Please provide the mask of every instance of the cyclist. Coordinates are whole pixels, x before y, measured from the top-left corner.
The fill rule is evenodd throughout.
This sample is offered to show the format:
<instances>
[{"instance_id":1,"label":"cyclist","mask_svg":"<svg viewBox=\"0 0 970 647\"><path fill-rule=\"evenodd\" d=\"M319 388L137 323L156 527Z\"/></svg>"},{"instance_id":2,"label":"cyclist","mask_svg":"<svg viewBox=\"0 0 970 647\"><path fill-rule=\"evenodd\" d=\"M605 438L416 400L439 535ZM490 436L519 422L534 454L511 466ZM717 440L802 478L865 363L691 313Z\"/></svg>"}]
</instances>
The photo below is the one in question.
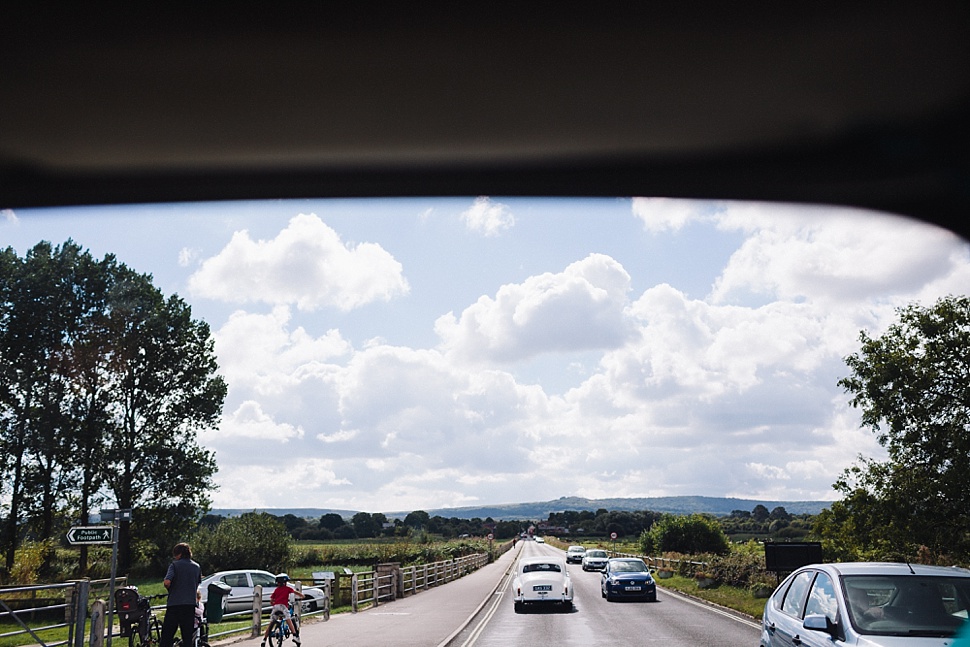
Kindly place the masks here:
<instances>
[{"instance_id":1,"label":"cyclist","mask_svg":"<svg viewBox=\"0 0 970 647\"><path fill-rule=\"evenodd\" d=\"M298 626L294 623L289 610L289 600L291 594L301 599L306 595L289 585L289 576L285 573L278 573L276 577L276 587L270 596L270 601L273 606L270 616L277 615L287 622L295 645L299 646L301 642ZM265 647L273 623L269 622L260 647Z\"/></svg>"}]
</instances>

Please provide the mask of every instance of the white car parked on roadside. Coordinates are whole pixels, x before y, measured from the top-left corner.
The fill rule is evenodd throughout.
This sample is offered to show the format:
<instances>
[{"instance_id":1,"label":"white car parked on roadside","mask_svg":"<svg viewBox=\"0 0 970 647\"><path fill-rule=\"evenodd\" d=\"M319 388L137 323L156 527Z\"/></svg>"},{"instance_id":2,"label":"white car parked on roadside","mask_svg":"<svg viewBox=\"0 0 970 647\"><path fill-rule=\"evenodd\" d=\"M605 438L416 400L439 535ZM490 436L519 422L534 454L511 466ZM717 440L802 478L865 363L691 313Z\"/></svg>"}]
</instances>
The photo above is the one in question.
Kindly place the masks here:
<instances>
[{"instance_id":1,"label":"white car parked on roadside","mask_svg":"<svg viewBox=\"0 0 970 647\"><path fill-rule=\"evenodd\" d=\"M572 610L573 592L565 561L561 557L548 556L521 558L516 568L516 575L512 584L512 593L516 613L522 612L527 605L558 605L565 611Z\"/></svg>"},{"instance_id":2,"label":"white car parked on roadside","mask_svg":"<svg viewBox=\"0 0 970 647\"><path fill-rule=\"evenodd\" d=\"M269 605L270 595L276 587L275 575L266 571L258 570L234 570L214 573L204 578L200 585L203 601L207 601L209 584L213 582L219 582L231 588L225 608L228 613L253 609L254 586L262 585L262 603L264 607ZM303 611L309 612L324 608L325 593L322 589L313 587L303 587L302 591L306 597L301 601Z\"/></svg>"}]
</instances>

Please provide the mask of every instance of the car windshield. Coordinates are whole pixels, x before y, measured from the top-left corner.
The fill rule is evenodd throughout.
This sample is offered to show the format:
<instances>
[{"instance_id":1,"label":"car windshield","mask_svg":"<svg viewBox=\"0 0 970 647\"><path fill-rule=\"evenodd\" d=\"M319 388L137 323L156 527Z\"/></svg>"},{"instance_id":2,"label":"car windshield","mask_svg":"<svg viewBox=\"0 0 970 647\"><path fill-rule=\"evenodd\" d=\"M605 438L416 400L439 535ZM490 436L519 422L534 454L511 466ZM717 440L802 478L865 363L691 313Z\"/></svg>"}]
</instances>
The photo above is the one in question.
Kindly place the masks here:
<instances>
[{"instance_id":1,"label":"car windshield","mask_svg":"<svg viewBox=\"0 0 970 647\"><path fill-rule=\"evenodd\" d=\"M581 547L569 547L568 552L576 553L580 553L585 552L585 549Z\"/></svg>"},{"instance_id":2,"label":"car windshield","mask_svg":"<svg viewBox=\"0 0 970 647\"><path fill-rule=\"evenodd\" d=\"M554 563L535 563L533 564L526 564L523 568L522 573L544 572L561 572L561 565Z\"/></svg>"},{"instance_id":3,"label":"car windshield","mask_svg":"<svg viewBox=\"0 0 970 647\"><path fill-rule=\"evenodd\" d=\"M592 558L607 558L607 553L602 550L591 550L586 552L586 556Z\"/></svg>"},{"instance_id":4,"label":"car windshield","mask_svg":"<svg viewBox=\"0 0 970 647\"><path fill-rule=\"evenodd\" d=\"M938 576L891 575L867 576L844 576L843 581L851 621L860 633L899 636L950 636L967 621L970 604L970 578Z\"/></svg>"},{"instance_id":5,"label":"car windshield","mask_svg":"<svg viewBox=\"0 0 970 647\"><path fill-rule=\"evenodd\" d=\"M634 561L615 561L611 563L610 569L615 572L646 572L648 569L643 561L636 560Z\"/></svg>"}]
</instances>

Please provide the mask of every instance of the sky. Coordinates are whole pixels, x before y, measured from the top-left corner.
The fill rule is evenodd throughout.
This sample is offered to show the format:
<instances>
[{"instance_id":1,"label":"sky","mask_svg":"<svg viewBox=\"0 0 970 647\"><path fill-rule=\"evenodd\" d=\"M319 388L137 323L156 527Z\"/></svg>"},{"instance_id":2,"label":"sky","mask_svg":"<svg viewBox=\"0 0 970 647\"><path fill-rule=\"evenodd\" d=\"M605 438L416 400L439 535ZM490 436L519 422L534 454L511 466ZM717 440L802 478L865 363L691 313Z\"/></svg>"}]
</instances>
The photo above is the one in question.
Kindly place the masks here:
<instances>
[{"instance_id":1,"label":"sky","mask_svg":"<svg viewBox=\"0 0 970 647\"><path fill-rule=\"evenodd\" d=\"M950 232L898 217L845 208L758 203L690 201L657 198L549 199L470 196L466 198L306 200L141 205L0 211L0 245L24 254L42 239L58 245L70 239L100 258L110 253L139 273L148 273L164 295L179 294L212 329L219 368L229 387L220 426L198 435L218 461L213 508L314 508L382 512L542 501L568 496L595 498L694 495L785 501L838 499L832 483L861 456L886 456L837 382L849 374L843 358L858 351L860 330L876 336L895 320L897 307L969 292L970 245Z\"/></svg>"}]
</instances>

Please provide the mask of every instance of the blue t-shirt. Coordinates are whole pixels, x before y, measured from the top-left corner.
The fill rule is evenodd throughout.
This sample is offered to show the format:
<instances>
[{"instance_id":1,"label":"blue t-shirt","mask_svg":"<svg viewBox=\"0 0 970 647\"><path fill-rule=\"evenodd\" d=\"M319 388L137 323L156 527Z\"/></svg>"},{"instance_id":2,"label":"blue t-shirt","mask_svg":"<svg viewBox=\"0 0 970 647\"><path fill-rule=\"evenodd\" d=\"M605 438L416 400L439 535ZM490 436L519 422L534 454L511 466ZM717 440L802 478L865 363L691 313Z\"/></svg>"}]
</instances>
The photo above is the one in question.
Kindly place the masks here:
<instances>
[{"instance_id":1,"label":"blue t-shirt","mask_svg":"<svg viewBox=\"0 0 970 647\"><path fill-rule=\"evenodd\" d=\"M199 564L186 557L171 561L164 579L171 581L167 603L168 606L183 605L195 605L197 601L196 592L201 582L201 569Z\"/></svg>"}]
</instances>

